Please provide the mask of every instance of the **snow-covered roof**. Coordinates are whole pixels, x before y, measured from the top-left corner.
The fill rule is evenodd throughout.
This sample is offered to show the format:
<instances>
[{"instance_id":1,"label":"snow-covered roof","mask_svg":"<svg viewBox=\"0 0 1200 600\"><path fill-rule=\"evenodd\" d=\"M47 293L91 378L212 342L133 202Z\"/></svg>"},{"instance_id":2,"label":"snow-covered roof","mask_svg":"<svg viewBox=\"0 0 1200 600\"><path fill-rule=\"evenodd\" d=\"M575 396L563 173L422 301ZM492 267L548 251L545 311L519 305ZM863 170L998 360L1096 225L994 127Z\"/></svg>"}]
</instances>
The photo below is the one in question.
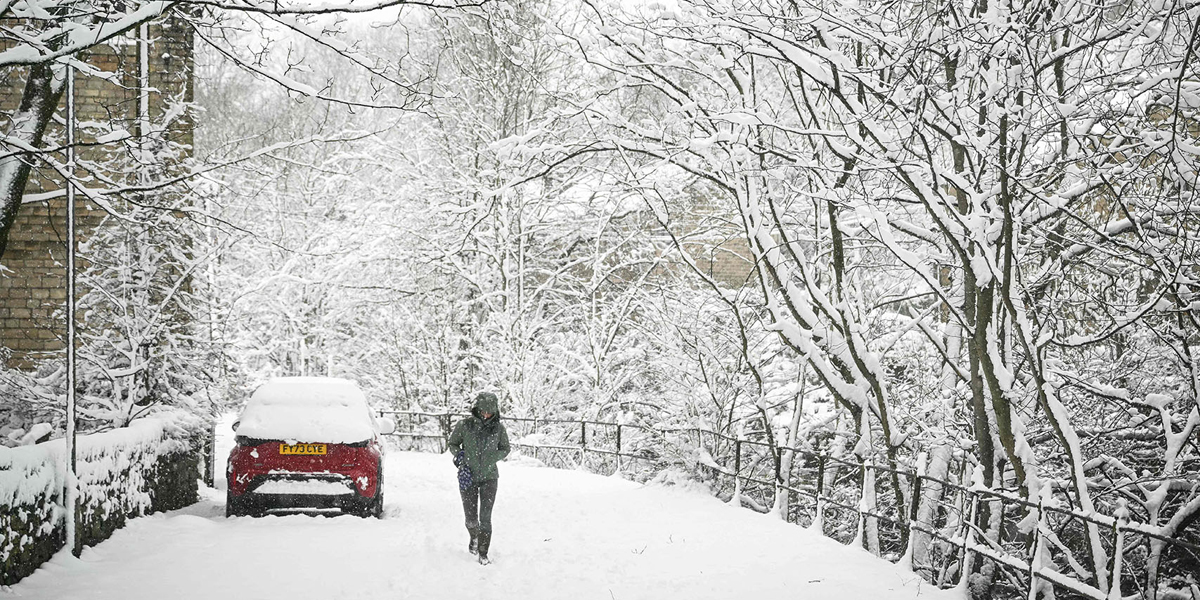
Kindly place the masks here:
<instances>
[{"instance_id":1,"label":"snow-covered roof","mask_svg":"<svg viewBox=\"0 0 1200 600\"><path fill-rule=\"evenodd\" d=\"M236 430L237 435L261 439L293 440L303 442L350 443L368 440L376 434L376 427L364 394L355 382L347 379L316 377L287 377L272 379L255 390L238 419Z\"/></svg>"}]
</instances>

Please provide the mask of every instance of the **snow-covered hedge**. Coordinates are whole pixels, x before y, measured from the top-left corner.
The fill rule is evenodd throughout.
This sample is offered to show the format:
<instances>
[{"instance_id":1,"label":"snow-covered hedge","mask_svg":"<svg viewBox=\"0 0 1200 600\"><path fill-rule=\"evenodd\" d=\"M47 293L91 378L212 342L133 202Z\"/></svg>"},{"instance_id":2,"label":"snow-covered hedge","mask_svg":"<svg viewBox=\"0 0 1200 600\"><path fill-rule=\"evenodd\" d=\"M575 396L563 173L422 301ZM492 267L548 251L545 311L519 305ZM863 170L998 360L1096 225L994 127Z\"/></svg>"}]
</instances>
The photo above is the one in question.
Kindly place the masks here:
<instances>
[{"instance_id":1,"label":"snow-covered hedge","mask_svg":"<svg viewBox=\"0 0 1200 600\"><path fill-rule=\"evenodd\" d=\"M137 421L124 429L78 437L77 470L79 481L79 531L83 544L92 545L107 538L130 518L158 511L173 509L195 502L197 497L199 423L185 416L169 415ZM33 572L65 544L63 492L66 480L66 456L64 440L57 439L40 444L15 448L0 448L0 585L10 585Z\"/></svg>"}]
</instances>

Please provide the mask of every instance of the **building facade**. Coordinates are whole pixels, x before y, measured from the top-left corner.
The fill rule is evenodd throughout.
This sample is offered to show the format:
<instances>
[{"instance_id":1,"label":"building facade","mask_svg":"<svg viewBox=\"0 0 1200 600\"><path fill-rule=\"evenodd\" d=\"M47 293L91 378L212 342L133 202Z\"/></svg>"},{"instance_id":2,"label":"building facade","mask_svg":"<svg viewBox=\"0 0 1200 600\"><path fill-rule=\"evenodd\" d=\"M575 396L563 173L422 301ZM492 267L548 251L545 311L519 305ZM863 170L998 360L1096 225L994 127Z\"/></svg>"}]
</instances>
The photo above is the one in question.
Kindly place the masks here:
<instances>
[{"instance_id":1,"label":"building facade","mask_svg":"<svg viewBox=\"0 0 1200 600\"><path fill-rule=\"evenodd\" d=\"M193 72L193 34L189 22L174 13L109 43L92 48L80 58L98 72L75 72L77 122L81 124L79 157L101 170L116 154L132 152L150 124L161 121L162 114L192 100ZM67 247L66 194L63 181L44 161L34 162L23 202L0 262L0 352L7 367L25 368L64 349L66 333L65 312L67 291L66 254ZM13 68L0 75L0 115L11 116L21 101L27 69ZM103 210L80 193L76 195L77 226L82 243L104 216ZM192 123L186 116L174 120L165 137L187 154L192 144ZM56 118L46 133L45 147L58 147L66 141L61 121ZM98 130L129 132L122 140L101 144L93 137ZM66 100L64 96L57 116L65 119ZM80 175L95 182L98 178L81 171ZM86 127L90 123L104 123L103 128ZM65 156L56 155L54 159L65 164Z\"/></svg>"}]
</instances>

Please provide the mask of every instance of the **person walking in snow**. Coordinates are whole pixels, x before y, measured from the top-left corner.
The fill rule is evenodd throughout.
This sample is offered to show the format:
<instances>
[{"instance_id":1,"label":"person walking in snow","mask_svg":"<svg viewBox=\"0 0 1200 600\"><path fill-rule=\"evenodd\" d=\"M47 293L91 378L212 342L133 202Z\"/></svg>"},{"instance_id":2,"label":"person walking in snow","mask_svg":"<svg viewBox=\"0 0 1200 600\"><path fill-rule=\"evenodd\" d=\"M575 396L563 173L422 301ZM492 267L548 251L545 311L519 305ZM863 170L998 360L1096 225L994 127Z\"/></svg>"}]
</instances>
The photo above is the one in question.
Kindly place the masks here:
<instances>
[{"instance_id":1,"label":"person walking in snow","mask_svg":"<svg viewBox=\"0 0 1200 600\"><path fill-rule=\"evenodd\" d=\"M496 495L499 475L497 463L508 455L510 447L505 426L501 423L497 396L488 392L482 392L476 397L470 416L456 423L447 445L454 456L454 463L459 469L459 485L466 525L470 538L468 549L473 554L477 554L479 563L485 565L490 563L488 556L492 534L491 517Z\"/></svg>"}]
</instances>

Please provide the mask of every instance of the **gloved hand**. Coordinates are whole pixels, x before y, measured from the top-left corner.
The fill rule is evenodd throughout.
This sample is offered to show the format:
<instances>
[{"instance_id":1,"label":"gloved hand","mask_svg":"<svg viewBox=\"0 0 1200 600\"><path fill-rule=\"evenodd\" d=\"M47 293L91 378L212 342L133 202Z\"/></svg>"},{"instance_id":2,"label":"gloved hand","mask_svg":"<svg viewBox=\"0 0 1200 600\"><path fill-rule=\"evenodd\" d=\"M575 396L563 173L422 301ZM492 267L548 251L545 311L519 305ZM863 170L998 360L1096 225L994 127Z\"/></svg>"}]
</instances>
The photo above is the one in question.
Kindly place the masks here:
<instances>
[{"instance_id":1,"label":"gloved hand","mask_svg":"<svg viewBox=\"0 0 1200 600\"><path fill-rule=\"evenodd\" d=\"M468 467L465 464L459 468L458 477L457 477L460 489L464 491L471 487L473 483L473 475Z\"/></svg>"},{"instance_id":2,"label":"gloved hand","mask_svg":"<svg viewBox=\"0 0 1200 600\"><path fill-rule=\"evenodd\" d=\"M466 490L471 487L473 480L473 475L466 463L464 450L459 450L454 457L454 463L458 470L458 481L460 490Z\"/></svg>"}]
</instances>

